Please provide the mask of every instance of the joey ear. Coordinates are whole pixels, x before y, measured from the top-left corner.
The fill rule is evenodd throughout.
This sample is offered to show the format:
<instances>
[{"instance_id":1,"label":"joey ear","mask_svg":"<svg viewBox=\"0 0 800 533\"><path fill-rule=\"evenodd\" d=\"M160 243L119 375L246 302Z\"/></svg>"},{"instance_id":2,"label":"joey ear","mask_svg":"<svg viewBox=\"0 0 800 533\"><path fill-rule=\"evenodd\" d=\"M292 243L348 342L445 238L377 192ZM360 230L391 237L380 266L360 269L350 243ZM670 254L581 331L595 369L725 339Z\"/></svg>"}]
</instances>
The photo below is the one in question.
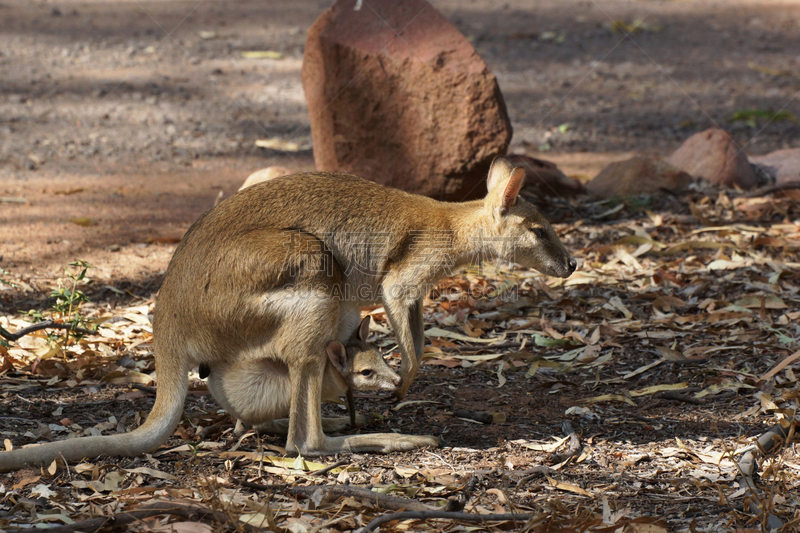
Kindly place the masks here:
<instances>
[{"instance_id":1,"label":"joey ear","mask_svg":"<svg viewBox=\"0 0 800 533\"><path fill-rule=\"evenodd\" d=\"M356 335L358 340L365 342L369 335L369 329L371 318L369 314L363 318L358 327L356 331Z\"/></svg>"},{"instance_id":2,"label":"joey ear","mask_svg":"<svg viewBox=\"0 0 800 533\"><path fill-rule=\"evenodd\" d=\"M327 355L330 361L340 374L344 377L348 374L347 362L347 355L345 347L343 343L337 340L333 340L328 342L325 347Z\"/></svg>"}]
</instances>

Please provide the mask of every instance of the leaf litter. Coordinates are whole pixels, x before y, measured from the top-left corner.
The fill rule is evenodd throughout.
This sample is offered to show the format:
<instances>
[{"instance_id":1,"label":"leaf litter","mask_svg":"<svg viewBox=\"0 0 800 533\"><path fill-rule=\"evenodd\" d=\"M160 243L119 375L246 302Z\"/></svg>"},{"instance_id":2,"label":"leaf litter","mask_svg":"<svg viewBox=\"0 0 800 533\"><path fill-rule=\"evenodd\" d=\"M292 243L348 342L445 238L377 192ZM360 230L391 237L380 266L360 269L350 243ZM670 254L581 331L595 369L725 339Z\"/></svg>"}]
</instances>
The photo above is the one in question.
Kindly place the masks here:
<instances>
[{"instance_id":1,"label":"leaf litter","mask_svg":"<svg viewBox=\"0 0 800 533\"><path fill-rule=\"evenodd\" d=\"M371 420L363 430L440 435L443 448L387 455L347 455L317 459L287 457L284 437L233 434L233 421L215 405L203 382L194 374L185 414L174 436L156 453L140 458L103 458L71 466L59 463L0 476L0 529L65 526L116 514L133 531L340 531L380 529L384 531L518 530L537 531L766 531L777 523L793 531L800 519L800 462L796 444L783 445L761 462L752 492L738 465L770 428L794 419L800 394L796 373L800 364L800 209L790 196L762 198L712 190L662 198L643 209L639 202L550 204L542 207L582 266L569 280L553 279L506 264L469 268L441 282L425 301L427 341L423 366L409 396L399 405L378 394L357 394L357 408ZM6 450L43 440L118 433L141 424L153 401L152 318L154 295L115 290L111 301L95 302L83 311L99 327L97 333L68 342L39 331L0 351L2 357L0 437ZM383 308L375 307L372 341L388 354L397 349ZM29 324L19 314L0 315L0 326L14 331ZM579 428L570 435L561 434L564 420ZM325 405L325 413L342 415L341 405Z\"/></svg>"}]
</instances>

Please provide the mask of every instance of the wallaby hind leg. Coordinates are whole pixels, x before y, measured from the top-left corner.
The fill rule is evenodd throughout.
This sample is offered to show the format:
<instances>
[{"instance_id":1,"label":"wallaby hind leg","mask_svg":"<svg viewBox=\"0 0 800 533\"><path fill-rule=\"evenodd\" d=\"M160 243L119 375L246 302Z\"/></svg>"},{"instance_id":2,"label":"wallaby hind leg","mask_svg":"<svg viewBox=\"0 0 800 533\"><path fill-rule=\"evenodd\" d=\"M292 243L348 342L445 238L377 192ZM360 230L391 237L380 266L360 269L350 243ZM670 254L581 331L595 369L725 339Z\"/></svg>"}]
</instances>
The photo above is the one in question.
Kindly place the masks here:
<instances>
[{"instance_id":1,"label":"wallaby hind leg","mask_svg":"<svg viewBox=\"0 0 800 533\"><path fill-rule=\"evenodd\" d=\"M287 358L291 385L291 407L286 449L290 454L298 453L304 455L315 450L324 449L325 439L322 426L321 405L321 395L322 383L326 361L322 344L318 347L308 346L309 352L302 354L297 354L293 357ZM302 349L303 345L296 348Z\"/></svg>"}]
</instances>

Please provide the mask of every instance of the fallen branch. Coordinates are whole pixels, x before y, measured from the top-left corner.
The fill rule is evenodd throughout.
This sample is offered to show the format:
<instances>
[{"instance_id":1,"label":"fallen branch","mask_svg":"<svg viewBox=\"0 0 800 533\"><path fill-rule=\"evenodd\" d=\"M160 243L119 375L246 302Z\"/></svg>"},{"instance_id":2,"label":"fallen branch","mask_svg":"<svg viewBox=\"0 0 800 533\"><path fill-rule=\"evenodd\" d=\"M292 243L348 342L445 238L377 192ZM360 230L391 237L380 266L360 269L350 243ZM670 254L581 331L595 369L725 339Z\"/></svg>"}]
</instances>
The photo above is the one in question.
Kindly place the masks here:
<instances>
[{"instance_id":1,"label":"fallen branch","mask_svg":"<svg viewBox=\"0 0 800 533\"><path fill-rule=\"evenodd\" d=\"M771 185L759 188L742 195L744 198L752 198L764 196L777 192L782 192L788 190L795 190L800 189L800 181L791 181L780 184Z\"/></svg>"},{"instance_id":2,"label":"fallen branch","mask_svg":"<svg viewBox=\"0 0 800 533\"><path fill-rule=\"evenodd\" d=\"M78 327L72 324L57 323L50 319L49 319L24 328L15 333L11 333L0 326L0 336L8 340L13 342L26 335L34 332L46 329L54 329L67 330L84 335L93 335L97 332Z\"/></svg>"},{"instance_id":3,"label":"fallen branch","mask_svg":"<svg viewBox=\"0 0 800 533\"><path fill-rule=\"evenodd\" d=\"M533 513L523 514L517 514L513 513L505 514L478 514L459 512L435 511L403 511L405 512L392 513L378 517L370 522L366 526L356 530L356 533L370 533L385 523L400 520L416 519L421 520L440 519L473 522L516 521L524 521L526 522L535 516Z\"/></svg>"},{"instance_id":4,"label":"fallen branch","mask_svg":"<svg viewBox=\"0 0 800 533\"><path fill-rule=\"evenodd\" d=\"M192 521L200 521L211 518L219 524L225 524L233 521L225 513L197 506L166 502L158 502L130 511L124 512L109 516L95 518L63 526L48 528L47 533L90 533L105 529L113 529L154 516L165 515L177 516ZM261 531L260 529L246 524L236 523L236 527L246 532L254 532ZM5 529L5 533L30 533L34 528L27 527L14 529Z\"/></svg>"},{"instance_id":5,"label":"fallen branch","mask_svg":"<svg viewBox=\"0 0 800 533\"><path fill-rule=\"evenodd\" d=\"M363 488L346 485L327 485L293 486L282 484L265 485L241 480L233 480L244 487L259 490L274 492L286 492L290 494L309 498L320 490L335 498L350 497L368 501L381 508L392 510L428 511L432 508L416 500L386 495Z\"/></svg>"}]
</instances>

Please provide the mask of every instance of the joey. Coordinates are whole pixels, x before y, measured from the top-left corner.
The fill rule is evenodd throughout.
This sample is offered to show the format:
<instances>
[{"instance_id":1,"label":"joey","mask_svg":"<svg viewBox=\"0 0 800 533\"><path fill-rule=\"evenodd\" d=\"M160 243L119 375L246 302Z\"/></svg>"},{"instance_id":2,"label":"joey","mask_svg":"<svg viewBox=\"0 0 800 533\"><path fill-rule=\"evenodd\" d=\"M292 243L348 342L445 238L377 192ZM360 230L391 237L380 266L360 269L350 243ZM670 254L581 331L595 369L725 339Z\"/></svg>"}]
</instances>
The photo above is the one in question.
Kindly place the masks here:
<instances>
[{"instance_id":1,"label":"joey","mask_svg":"<svg viewBox=\"0 0 800 533\"><path fill-rule=\"evenodd\" d=\"M231 364L203 365L204 374L208 377L208 386L215 400L244 426L254 427L265 433L287 433L288 426L285 420L276 420L290 415L290 387L287 364L269 359L238 361ZM378 351L365 341L369 334L370 317L366 316L346 344L336 340L329 341L324 347L328 360L325 367L322 389L322 400L334 401L344 395L348 395L349 420L343 418L323 419L323 428L326 433L345 430L348 420L351 425L356 425L351 391L394 391L401 385L401 378L386 362Z\"/></svg>"}]
</instances>

